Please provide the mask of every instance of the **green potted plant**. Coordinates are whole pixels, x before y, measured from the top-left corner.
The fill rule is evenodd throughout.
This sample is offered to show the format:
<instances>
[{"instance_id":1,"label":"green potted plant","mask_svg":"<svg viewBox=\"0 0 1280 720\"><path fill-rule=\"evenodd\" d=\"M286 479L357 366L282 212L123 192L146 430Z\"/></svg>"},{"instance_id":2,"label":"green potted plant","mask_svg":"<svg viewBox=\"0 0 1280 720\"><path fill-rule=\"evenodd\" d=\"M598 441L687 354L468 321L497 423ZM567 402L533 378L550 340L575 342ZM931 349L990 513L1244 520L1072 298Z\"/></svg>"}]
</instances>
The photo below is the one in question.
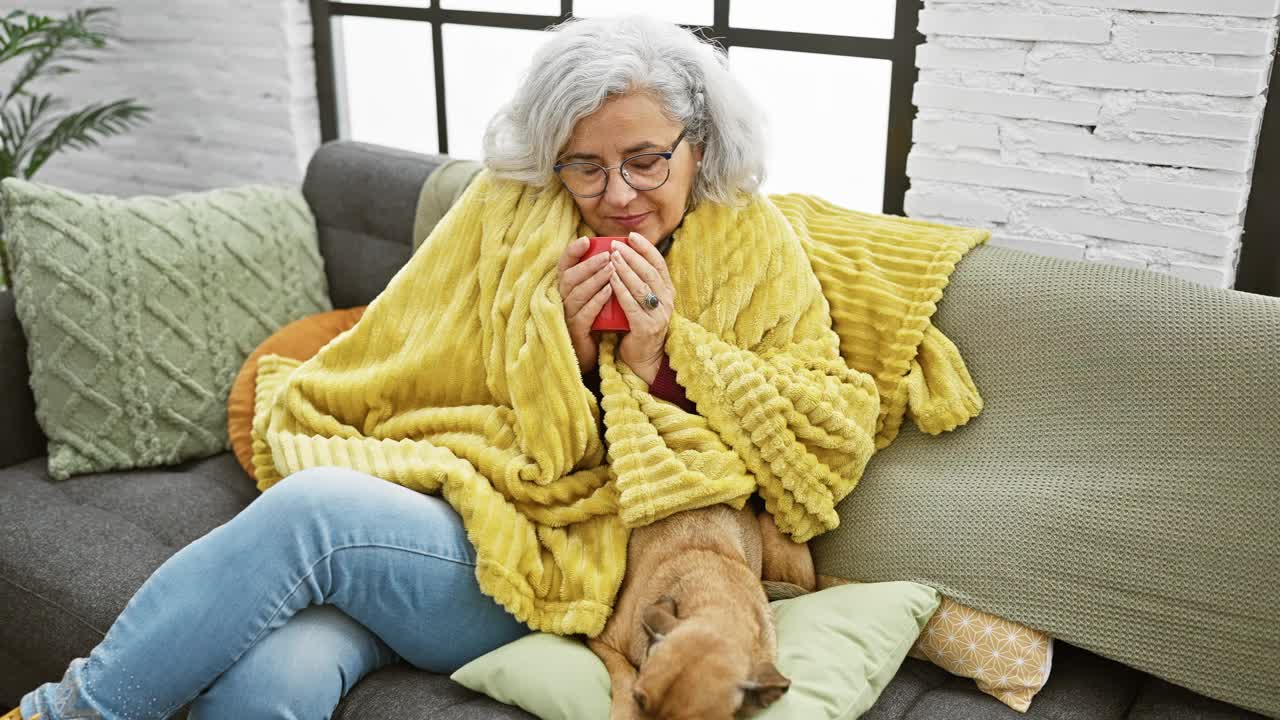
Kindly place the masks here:
<instances>
[{"instance_id":1,"label":"green potted plant","mask_svg":"<svg viewBox=\"0 0 1280 720\"><path fill-rule=\"evenodd\" d=\"M123 133L145 121L150 110L131 99L91 103L68 111L64 100L33 90L34 81L74 73L79 65L93 63L92 52L104 49L116 35L109 21L112 10L108 8L88 8L55 18L19 10L0 16L0 67L15 59L24 60L8 88L0 94L0 180L9 177L31 178L53 155L65 149L80 149L97 145L101 139ZM0 288L7 284L7 263L3 243L3 228L0 224Z\"/></svg>"}]
</instances>

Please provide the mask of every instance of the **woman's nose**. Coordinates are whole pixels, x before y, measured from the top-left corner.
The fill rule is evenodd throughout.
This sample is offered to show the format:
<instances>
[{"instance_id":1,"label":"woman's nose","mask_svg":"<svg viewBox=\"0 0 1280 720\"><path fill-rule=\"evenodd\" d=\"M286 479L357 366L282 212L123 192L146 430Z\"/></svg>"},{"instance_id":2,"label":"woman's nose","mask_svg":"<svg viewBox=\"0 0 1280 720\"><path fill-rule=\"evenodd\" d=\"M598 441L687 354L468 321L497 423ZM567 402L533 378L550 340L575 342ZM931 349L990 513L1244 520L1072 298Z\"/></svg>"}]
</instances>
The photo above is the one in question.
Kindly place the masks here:
<instances>
[{"instance_id":1,"label":"woman's nose","mask_svg":"<svg viewBox=\"0 0 1280 720\"><path fill-rule=\"evenodd\" d=\"M611 205L621 208L626 207L637 194L637 191L628 184L624 179L621 173L621 169L616 169L618 174L614 177L610 177L606 187L605 200Z\"/></svg>"}]
</instances>

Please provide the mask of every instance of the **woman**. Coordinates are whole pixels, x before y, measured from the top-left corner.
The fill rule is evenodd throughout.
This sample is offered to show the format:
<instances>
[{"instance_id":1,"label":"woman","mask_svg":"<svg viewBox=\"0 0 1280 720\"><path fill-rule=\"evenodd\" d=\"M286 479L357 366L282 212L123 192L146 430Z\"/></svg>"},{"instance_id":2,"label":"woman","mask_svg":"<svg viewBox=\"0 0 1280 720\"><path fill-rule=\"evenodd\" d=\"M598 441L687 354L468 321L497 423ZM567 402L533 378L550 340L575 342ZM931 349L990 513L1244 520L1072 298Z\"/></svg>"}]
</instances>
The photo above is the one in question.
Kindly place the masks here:
<instances>
[{"instance_id":1,"label":"woman","mask_svg":"<svg viewBox=\"0 0 1280 720\"><path fill-rule=\"evenodd\" d=\"M542 184L553 171L573 196L583 219L600 236L629 237L629 242L579 265L589 241L580 237L566 247L560 263L560 288L571 338L588 386L596 385L597 338L589 331L594 318L615 294L632 327L618 346L622 360L660 396L689 408L666 360L664 341L674 302L674 288L662 257L684 217L699 201L732 202L743 192L755 191L764 178L763 118L713 47L673 25L638 17L584 22L571 20L558 27L559 36L542 49L515 100L498 113L486 134L486 165L502 175L531 184ZM652 294L658 298L654 308L643 302Z\"/></svg>"},{"instance_id":2,"label":"woman","mask_svg":"<svg viewBox=\"0 0 1280 720\"><path fill-rule=\"evenodd\" d=\"M140 720L167 717L190 701L190 718L328 718L345 693L367 673L400 659L431 672L445 673L529 631L477 589L474 553L457 513L442 500L358 472L325 467L295 473L223 525L176 553L152 573L88 658L74 659L61 681L34 689L5 720L95 718ZM599 347L589 325L609 297L618 297L632 327L619 346L619 357L660 396L688 406L663 353L675 294L662 254L687 211L700 201L722 202L756 188L763 177L759 116L715 49L675 25L638 17L564 22L538 54L518 95L492 120L485 137L486 165L500 176L541 187L561 183L573 194L582 218L597 235L633 236L613 252L579 264L588 243L582 237L567 244L558 269L566 324L587 384L600 382L593 372Z\"/></svg>"}]
</instances>

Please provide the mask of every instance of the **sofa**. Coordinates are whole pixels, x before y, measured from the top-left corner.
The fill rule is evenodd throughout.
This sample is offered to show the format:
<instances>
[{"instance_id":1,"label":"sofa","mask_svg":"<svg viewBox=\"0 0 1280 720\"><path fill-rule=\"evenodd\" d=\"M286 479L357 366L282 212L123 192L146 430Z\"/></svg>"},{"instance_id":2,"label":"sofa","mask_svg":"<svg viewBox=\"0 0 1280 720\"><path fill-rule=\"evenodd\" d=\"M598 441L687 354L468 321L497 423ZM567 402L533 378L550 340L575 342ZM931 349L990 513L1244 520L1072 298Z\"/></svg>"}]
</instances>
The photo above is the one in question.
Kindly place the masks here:
<instances>
[{"instance_id":1,"label":"sofa","mask_svg":"<svg viewBox=\"0 0 1280 720\"><path fill-rule=\"evenodd\" d=\"M10 290L0 291L0 709L16 706L21 696L43 682L58 680L72 658L88 654L138 587L169 555L234 516L260 495L230 452L165 467L82 476L55 483L46 473L45 440L36 421L28 377L27 349ZM415 214L424 182L448 157L417 154L348 140L321 146L309 164L302 190L316 218L332 303L337 308L367 304L411 255ZM1225 719L1263 717L1202 695L1064 641L1056 640L1051 677L1024 715L979 692L972 680L954 676L922 660L907 658L866 718L873 720L957 720L969 718ZM333 717L341 719L527 718L532 716L464 689L449 679L398 663L367 676L344 698ZM985 245L971 252L956 273L991 262L1007 265L1068 262ZM1124 278L1101 266L1089 266L1096 281L1080 287L1079 293L1099 293ZM861 483L874 483L881 456L890 463L896 443L873 458ZM1269 347L1253 349L1280 356L1280 337L1272 336ZM1153 314L1177 313L1177 308L1151 307ZM942 304L964 301L949 290ZM965 339L939 324L962 347ZM1096 312L1104 315L1110 308L1099 302ZM990 396L987 412L998 412ZM990 323L1005 321L993 314Z\"/></svg>"}]
</instances>

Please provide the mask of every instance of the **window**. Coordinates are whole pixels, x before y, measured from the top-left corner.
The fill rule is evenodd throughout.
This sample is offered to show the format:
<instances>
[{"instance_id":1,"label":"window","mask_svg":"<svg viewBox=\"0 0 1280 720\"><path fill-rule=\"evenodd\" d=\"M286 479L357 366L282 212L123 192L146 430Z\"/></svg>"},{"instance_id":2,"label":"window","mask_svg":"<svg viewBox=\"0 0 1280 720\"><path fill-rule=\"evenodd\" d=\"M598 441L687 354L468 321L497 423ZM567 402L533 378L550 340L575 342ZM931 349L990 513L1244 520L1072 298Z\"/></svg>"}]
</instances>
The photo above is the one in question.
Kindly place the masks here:
<instances>
[{"instance_id":1,"label":"window","mask_svg":"<svg viewBox=\"0 0 1280 720\"><path fill-rule=\"evenodd\" d=\"M769 142L767 193L810 192L852 209L900 214L907 183L905 169L914 110L910 97L917 74L913 52L923 38L916 31L919 0L862 0L852 3L813 0L649 0L642 11L702 32L728 49L731 68L768 114ZM425 152L480 159L484 129L493 112L512 95L530 58L543 41L542 30L572 15L587 17L633 11L639 6L614 0L380 0L360 3L311 0L323 138L347 137Z\"/></svg>"},{"instance_id":2,"label":"window","mask_svg":"<svg viewBox=\"0 0 1280 720\"><path fill-rule=\"evenodd\" d=\"M336 70L340 97L344 100L340 135L353 139L404 148L425 153L437 153L436 106L435 86L429 80L434 74L431 33L429 26L373 17L339 16L332 20L335 47L341 49ZM404 77L417 77L423 81L418 83L405 83Z\"/></svg>"},{"instance_id":3,"label":"window","mask_svg":"<svg viewBox=\"0 0 1280 720\"><path fill-rule=\"evenodd\" d=\"M884 191L885 152L889 111L891 63L885 60L739 47L729 49L730 67L769 115L771 134L766 163L767 175L762 191L768 193L807 192L817 194L838 205L868 212L880 212ZM814 83L797 83L796 78L818 78Z\"/></svg>"},{"instance_id":4,"label":"window","mask_svg":"<svg viewBox=\"0 0 1280 720\"><path fill-rule=\"evenodd\" d=\"M475 159L481 158L483 132L494 111L511 97L516 90L522 74L535 52L548 38L542 31L455 24L445 24L443 31L444 54L448 60L445 67L447 122L450 131L450 152L453 156ZM501 62L494 62L492 50L495 46L502 48ZM476 68L483 68L483 73L477 73Z\"/></svg>"}]
</instances>

